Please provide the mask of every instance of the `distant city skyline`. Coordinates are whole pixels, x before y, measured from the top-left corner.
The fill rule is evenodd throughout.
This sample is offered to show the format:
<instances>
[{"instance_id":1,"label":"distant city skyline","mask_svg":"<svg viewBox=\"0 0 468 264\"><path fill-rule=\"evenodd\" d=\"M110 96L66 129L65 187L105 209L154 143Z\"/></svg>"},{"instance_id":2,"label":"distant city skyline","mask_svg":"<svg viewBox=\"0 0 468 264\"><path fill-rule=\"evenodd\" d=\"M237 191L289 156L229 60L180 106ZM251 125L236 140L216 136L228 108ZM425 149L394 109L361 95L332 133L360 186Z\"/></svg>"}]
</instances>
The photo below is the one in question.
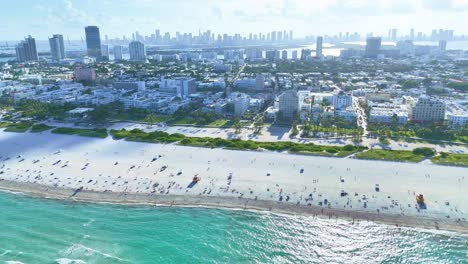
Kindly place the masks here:
<instances>
[{"instance_id":1,"label":"distant city skyline","mask_svg":"<svg viewBox=\"0 0 468 264\"><path fill-rule=\"evenodd\" d=\"M310 35L334 35L340 32L357 32L362 35L372 32L376 35L387 37L389 29L397 29L398 35L409 35L412 28L417 32L422 32L429 35L433 29L450 29L455 31L457 35L468 35L468 30L462 19L468 16L468 0L417 0L413 1L393 0L355 0L351 1L335 0L325 2L302 0L267 0L247 1L207 0L202 3L182 0L167 1L159 0L136 0L132 1L116 0L93 1L89 0L61 0L53 1L19 0L2 2L2 9L7 11L2 14L3 21L8 21L9 27L0 27L0 37L2 41L20 40L29 34L40 40L46 40L54 34L63 34L64 38L78 40L84 37L84 27L94 25L100 27L102 39L106 34L110 39L125 36L129 37L137 30L143 35L151 35L156 29L173 34L177 31L196 34L200 31L211 30L215 33L241 34L245 35L258 32L270 32L274 30L294 30L294 38L300 38Z\"/></svg>"}]
</instances>

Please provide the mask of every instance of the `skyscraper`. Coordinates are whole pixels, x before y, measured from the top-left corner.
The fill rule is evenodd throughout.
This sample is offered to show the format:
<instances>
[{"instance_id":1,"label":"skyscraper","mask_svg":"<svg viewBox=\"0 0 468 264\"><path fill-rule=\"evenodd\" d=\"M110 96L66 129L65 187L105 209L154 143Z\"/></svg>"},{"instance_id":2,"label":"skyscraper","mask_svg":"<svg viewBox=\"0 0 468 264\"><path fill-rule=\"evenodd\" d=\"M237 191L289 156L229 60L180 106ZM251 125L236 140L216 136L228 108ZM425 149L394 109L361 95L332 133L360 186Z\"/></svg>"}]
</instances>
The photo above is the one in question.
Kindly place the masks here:
<instances>
[{"instance_id":1,"label":"skyscraper","mask_svg":"<svg viewBox=\"0 0 468 264\"><path fill-rule=\"evenodd\" d=\"M365 52L366 57L373 58L377 58L381 48L381 37L368 37L366 41L366 45Z\"/></svg>"},{"instance_id":2,"label":"skyscraper","mask_svg":"<svg viewBox=\"0 0 468 264\"><path fill-rule=\"evenodd\" d=\"M132 41L129 45L130 60L135 61L146 61L146 50L144 44L138 41Z\"/></svg>"},{"instance_id":3,"label":"skyscraper","mask_svg":"<svg viewBox=\"0 0 468 264\"><path fill-rule=\"evenodd\" d=\"M439 46L439 50L444 51L446 51L447 43L447 41L445 40L440 40L438 46Z\"/></svg>"},{"instance_id":4,"label":"skyscraper","mask_svg":"<svg viewBox=\"0 0 468 264\"><path fill-rule=\"evenodd\" d=\"M86 38L87 52L88 56L99 58L101 57L101 47L100 32L98 27L96 26L87 26L85 29Z\"/></svg>"},{"instance_id":5,"label":"skyscraper","mask_svg":"<svg viewBox=\"0 0 468 264\"><path fill-rule=\"evenodd\" d=\"M322 36L318 36L316 40L316 57L320 58L321 57L323 56L323 38Z\"/></svg>"},{"instance_id":6,"label":"skyscraper","mask_svg":"<svg viewBox=\"0 0 468 264\"><path fill-rule=\"evenodd\" d=\"M114 60L118 61L119 60L123 60L122 51L122 46L118 45L115 45L113 49L114 55Z\"/></svg>"},{"instance_id":7,"label":"skyscraper","mask_svg":"<svg viewBox=\"0 0 468 264\"><path fill-rule=\"evenodd\" d=\"M391 34L391 39L392 41L396 41L397 37L397 29L392 29Z\"/></svg>"},{"instance_id":8,"label":"skyscraper","mask_svg":"<svg viewBox=\"0 0 468 264\"><path fill-rule=\"evenodd\" d=\"M36 61L38 60L38 56L37 52L35 39L30 36L27 37L29 38L25 38L25 40L21 42L17 45L15 49L16 53L16 58L18 62L32 61Z\"/></svg>"},{"instance_id":9,"label":"skyscraper","mask_svg":"<svg viewBox=\"0 0 468 264\"><path fill-rule=\"evenodd\" d=\"M109 46L107 45L101 45L101 53L102 59L107 61L108 59L109 61Z\"/></svg>"},{"instance_id":10,"label":"skyscraper","mask_svg":"<svg viewBox=\"0 0 468 264\"><path fill-rule=\"evenodd\" d=\"M58 34L54 34L52 38L49 38L50 49L51 51L52 60L57 61L59 61L65 58L65 51L64 46L63 35Z\"/></svg>"}]
</instances>

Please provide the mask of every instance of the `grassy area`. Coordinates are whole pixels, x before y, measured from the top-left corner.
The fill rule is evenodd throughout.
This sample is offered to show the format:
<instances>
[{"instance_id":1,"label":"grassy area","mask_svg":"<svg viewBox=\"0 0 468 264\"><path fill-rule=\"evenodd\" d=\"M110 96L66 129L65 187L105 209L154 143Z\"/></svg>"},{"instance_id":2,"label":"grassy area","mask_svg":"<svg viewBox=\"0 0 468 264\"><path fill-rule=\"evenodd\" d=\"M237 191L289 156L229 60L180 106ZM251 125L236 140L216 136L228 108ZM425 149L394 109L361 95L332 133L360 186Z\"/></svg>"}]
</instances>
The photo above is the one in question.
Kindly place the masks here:
<instances>
[{"instance_id":1,"label":"grassy area","mask_svg":"<svg viewBox=\"0 0 468 264\"><path fill-rule=\"evenodd\" d=\"M20 123L15 123L8 126L6 128L4 131L9 132L23 133L27 131L33 124L30 122L18 122Z\"/></svg>"},{"instance_id":2,"label":"grassy area","mask_svg":"<svg viewBox=\"0 0 468 264\"><path fill-rule=\"evenodd\" d=\"M53 130L52 129L52 133L60 134L75 135L89 137L106 138L108 135L107 130L104 128L85 129L77 128L69 128L61 127Z\"/></svg>"},{"instance_id":3,"label":"grassy area","mask_svg":"<svg viewBox=\"0 0 468 264\"><path fill-rule=\"evenodd\" d=\"M0 128L4 128L9 126L13 124L10 122L0 122Z\"/></svg>"},{"instance_id":4,"label":"grassy area","mask_svg":"<svg viewBox=\"0 0 468 264\"><path fill-rule=\"evenodd\" d=\"M348 145L343 147L333 146L321 146L310 143L308 144L302 144L290 142L260 142L248 140L215 138L205 137L187 137L184 135L176 133L174 134L169 134L161 131L147 132L138 129L128 130L123 129L121 130L111 130L111 135L116 139L125 139L131 141L158 143L173 143L177 142L179 145L213 148L223 148L241 150L252 150L265 149L273 151L288 151L292 153L319 155L343 157L368 148L365 147L359 147Z\"/></svg>"},{"instance_id":5,"label":"grassy area","mask_svg":"<svg viewBox=\"0 0 468 264\"><path fill-rule=\"evenodd\" d=\"M219 119L207 124L207 126L212 127L232 127L234 123L232 120L220 119Z\"/></svg>"},{"instance_id":6,"label":"grassy area","mask_svg":"<svg viewBox=\"0 0 468 264\"><path fill-rule=\"evenodd\" d=\"M392 150L373 149L368 151L356 154L355 157L359 159L385 160L392 161L415 162L419 162L423 160L427 156L420 154L416 154L412 151Z\"/></svg>"},{"instance_id":7,"label":"grassy area","mask_svg":"<svg viewBox=\"0 0 468 264\"><path fill-rule=\"evenodd\" d=\"M46 124L41 123L39 124L34 124L31 128L30 132L37 133L46 131L51 129L54 128L54 127L46 125Z\"/></svg>"},{"instance_id":8,"label":"grassy area","mask_svg":"<svg viewBox=\"0 0 468 264\"><path fill-rule=\"evenodd\" d=\"M444 165L445 165L468 166L468 154L460 154L444 153L440 153L440 155L434 157L430 160L434 163Z\"/></svg>"},{"instance_id":9,"label":"grassy area","mask_svg":"<svg viewBox=\"0 0 468 264\"><path fill-rule=\"evenodd\" d=\"M175 118L167 121L167 124L170 125L196 125L197 123L198 122L194 119L186 117L182 117L184 118Z\"/></svg>"}]
</instances>

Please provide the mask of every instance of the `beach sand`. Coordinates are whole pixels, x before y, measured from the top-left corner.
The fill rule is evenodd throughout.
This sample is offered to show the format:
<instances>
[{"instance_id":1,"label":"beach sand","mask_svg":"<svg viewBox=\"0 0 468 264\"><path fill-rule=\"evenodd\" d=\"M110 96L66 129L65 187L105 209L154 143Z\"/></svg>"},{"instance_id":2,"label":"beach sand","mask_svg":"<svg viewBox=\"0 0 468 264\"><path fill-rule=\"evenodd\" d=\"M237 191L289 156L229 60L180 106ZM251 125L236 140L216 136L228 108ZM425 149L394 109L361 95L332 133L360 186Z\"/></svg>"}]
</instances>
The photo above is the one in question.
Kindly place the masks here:
<instances>
[{"instance_id":1,"label":"beach sand","mask_svg":"<svg viewBox=\"0 0 468 264\"><path fill-rule=\"evenodd\" d=\"M240 151L187 147L170 144L153 144L90 138L45 133L14 133L0 132L0 189L22 192L36 196L82 201L194 206L224 207L262 210L285 213L320 215L324 217L342 217L358 220L369 220L391 224L448 230L468 233L468 223L465 215L468 210L468 185L465 178L468 174L467 168L442 166L424 163L417 164L321 157L262 151ZM426 198L427 209L418 208L414 196L421 192ZM188 187L196 174L202 180L192 187ZM340 196L341 190L348 192L347 196ZM374 190L377 183L381 191ZM82 186L82 191L75 193Z\"/></svg>"}]
</instances>

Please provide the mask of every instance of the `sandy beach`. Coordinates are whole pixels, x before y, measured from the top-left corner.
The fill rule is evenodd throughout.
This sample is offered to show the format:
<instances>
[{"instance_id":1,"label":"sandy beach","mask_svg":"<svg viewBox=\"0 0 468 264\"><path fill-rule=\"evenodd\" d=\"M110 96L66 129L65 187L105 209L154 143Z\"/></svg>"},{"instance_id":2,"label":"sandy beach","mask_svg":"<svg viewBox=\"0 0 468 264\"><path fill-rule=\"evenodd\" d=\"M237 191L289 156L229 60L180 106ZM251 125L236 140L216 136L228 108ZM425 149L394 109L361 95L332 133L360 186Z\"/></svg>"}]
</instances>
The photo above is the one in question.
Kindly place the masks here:
<instances>
[{"instance_id":1,"label":"sandy beach","mask_svg":"<svg viewBox=\"0 0 468 264\"><path fill-rule=\"evenodd\" d=\"M419 164L358 160L347 158L331 158L262 151L239 151L186 147L176 145L152 144L91 138L45 133L14 133L0 132L0 189L18 191L37 196L82 201L129 203L147 203L164 205L225 207L264 210L297 214L308 214L375 221L398 225L440 229L468 233L468 223L465 215L468 210L467 180L468 168L450 167L423 163ZM427 209L419 209L414 196L421 192L426 198ZM194 176L200 177L201 181L189 187ZM376 183L380 190L376 192Z\"/></svg>"}]
</instances>

